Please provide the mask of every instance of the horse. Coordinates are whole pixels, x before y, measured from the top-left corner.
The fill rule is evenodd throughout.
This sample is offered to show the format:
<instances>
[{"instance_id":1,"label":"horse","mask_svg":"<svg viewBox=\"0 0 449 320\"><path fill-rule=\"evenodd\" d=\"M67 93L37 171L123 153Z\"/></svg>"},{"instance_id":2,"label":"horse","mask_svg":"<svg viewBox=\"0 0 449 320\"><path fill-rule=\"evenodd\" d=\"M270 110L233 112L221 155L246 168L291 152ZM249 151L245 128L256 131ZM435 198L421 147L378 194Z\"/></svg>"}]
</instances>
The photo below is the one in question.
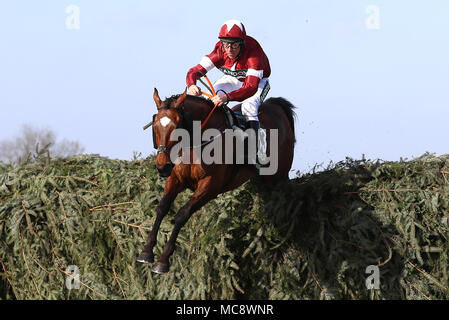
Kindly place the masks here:
<instances>
[{"instance_id":1,"label":"horse","mask_svg":"<svg viewBox=\"0 0 449 320\"><path fill-rule=\"evenodd\" d=\"M194 212L221 194L239 187L243 183L256 176L262 177L264 184L271 185L280 181L288 181L288 176L293 160L295 139L294 120L296 116L293 105L287 100L283 98L269 98L260 105L258 117L261 124L267 131L267 135L271 129L278 129L278 150L282 150L282 156L279 157L277 171L271 175L259 176L253 165L229 164L206 164L202 161L194 163L172 162L169 155L169 151L177 142L170 140L170 134L177 128L191 129L191 122L208 120L202 131L212 128L223 128L227 127L226 114L223 108L218 108L211 114L214 109L214 105L211 100L198 96L189 95L185 92L171 97L162 101L155 87L153 97L158 111L153 117L153 134L154 144L157 149L156 161L155 165L159 175L166 178L163 196L156 209L156 218L153 226L148 235L146 243L136 261L149 264L154 262L153 249L156 243L157 235L161 223L177 195L188 188L193 191L193 195L175 215L173 229L169 239L166 243L160 256L152 268L153 272L162 274L169 271L169 258L173 254L177 237L181 229L187 222ZM232 108L233 111L240 111L241 103Z\"/></svg>"}]
</instances>

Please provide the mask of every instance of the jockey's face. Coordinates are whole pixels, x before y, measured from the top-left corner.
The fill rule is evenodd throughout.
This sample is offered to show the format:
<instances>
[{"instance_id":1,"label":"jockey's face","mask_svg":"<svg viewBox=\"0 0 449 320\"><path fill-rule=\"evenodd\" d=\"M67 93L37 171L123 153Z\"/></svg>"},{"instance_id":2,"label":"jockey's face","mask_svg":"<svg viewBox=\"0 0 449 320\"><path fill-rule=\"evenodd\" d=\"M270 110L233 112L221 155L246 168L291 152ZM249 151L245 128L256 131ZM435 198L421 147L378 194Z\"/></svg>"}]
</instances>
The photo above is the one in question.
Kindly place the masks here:
<instances>
[{"instance_id":1,"label":"jockey's face","mask_svg":"<svg viewBox=\"0 0 449 320\"><path fill-rule=\"evenodd\" d=\"M223 42L223 47L227 56L231 59L235 59L237 57L240 52L241 48L241 44L239 43L232 43L232 44Z\"/></svg>"}]
</instances>

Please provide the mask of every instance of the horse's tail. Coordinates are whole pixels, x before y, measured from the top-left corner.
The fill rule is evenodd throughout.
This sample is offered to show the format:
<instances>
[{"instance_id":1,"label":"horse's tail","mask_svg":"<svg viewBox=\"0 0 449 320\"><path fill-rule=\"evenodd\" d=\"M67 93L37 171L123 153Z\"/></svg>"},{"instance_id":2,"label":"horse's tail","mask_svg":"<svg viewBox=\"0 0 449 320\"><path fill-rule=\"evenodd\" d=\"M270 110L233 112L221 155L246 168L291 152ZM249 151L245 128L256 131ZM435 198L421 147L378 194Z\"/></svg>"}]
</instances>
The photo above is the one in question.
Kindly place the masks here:
<instances>
[{"instance_id":1,"label":"horse's tail","mask_svg":"<svg viewBox=\"0 0 449 320\"><path fill-rule=\"evenodd\" d=\"M275 104L280 106L285 113L289 121L290 126L293 132L294 140L295 143L296 141L295 128L294 124L294 120L297 116L294 110L295 106L287 100L285 98L279 97L274 98L273 96L265 101L265 103Z\"/></svg>"}]
</instances>

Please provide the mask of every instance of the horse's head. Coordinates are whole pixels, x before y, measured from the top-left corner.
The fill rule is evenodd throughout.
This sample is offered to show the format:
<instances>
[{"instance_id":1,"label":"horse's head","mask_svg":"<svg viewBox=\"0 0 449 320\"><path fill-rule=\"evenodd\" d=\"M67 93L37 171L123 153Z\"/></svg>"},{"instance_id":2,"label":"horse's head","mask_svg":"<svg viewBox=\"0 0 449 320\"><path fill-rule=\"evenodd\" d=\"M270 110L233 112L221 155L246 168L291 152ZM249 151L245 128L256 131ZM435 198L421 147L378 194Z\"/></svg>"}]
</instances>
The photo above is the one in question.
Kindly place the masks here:
<instances>
[{"instance_id":1,"label":"horse's head","mask_svg":"<svg viewBox=\"0 0 449 320\"><path fill-rule=\"evenodd\" d=\"M182 128L185 120L184 117L184 111L182 107L183 103L187 96L186 92L175 98L169 98L162 102L155 87L153 98L154 98L158 111L153 117L153 138L154 146L157 150L156 164L156 168L158 171L160 176L167 177L170 175L174 165L170 158L170 150L178 141L171 141L170 137L173 131L178 128Z\"/></svg>"}]
</instances>

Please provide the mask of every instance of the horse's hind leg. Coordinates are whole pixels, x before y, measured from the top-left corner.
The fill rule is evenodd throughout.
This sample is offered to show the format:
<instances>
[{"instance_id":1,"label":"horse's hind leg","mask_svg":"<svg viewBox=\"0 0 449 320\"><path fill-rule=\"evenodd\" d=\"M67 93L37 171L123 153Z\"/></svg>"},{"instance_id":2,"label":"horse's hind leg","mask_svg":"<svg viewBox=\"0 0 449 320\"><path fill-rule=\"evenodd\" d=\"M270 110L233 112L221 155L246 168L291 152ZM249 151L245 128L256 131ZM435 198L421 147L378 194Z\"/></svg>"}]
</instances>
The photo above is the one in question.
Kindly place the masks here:
<instances>
[{"instance_id":1,"label":"horse's hind leg","mask_svg":"<svg viewBox=\"0 0 449 320\"><path fill-rule=\"evenodd\" d=\"M166 273L169 269L169 259L174 250L177 237L181 229L185 224L194 212L201 208L205 204L216 197L218 193L212 185L210 177L199 182L198 186L193 195L185 205L178 212L175 217L175 224L169 239L164 247L163 252L152 270L157 273Z\"/></svg>"},{"instance_id":2,"label":"horse's hind leg","mask_svg":"<svg viewBox=\"0 0 449 320\"><path fill-rule=\"evenodd\" d=\"M172 175L167 179L165 186L164 195L159 204L156 210L157 215L152 229L149 233L146 244L137 259L138 262L147 263L153 263L154 259L153 249L156 243L158 230L163 219L168 212L172 203L175 199L178 194L183 190L183 188L176 176Z\"/></svg>"}]
</instances>

